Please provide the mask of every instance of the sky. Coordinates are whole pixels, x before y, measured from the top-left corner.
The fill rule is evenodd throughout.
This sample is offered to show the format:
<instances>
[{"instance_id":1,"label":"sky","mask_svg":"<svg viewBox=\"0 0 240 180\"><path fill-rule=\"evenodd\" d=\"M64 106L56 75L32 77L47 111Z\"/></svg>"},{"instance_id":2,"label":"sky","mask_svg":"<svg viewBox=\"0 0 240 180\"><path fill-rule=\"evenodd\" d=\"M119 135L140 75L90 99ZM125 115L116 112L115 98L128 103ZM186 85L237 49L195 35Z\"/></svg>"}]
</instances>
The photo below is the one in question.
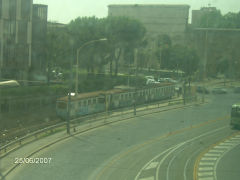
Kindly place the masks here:
<instances>
[{"instance_id":1,"label":"sky","mask_svg":"<svg viewBox=\"0 0 240 180\"><path fill-rule=\"evenodd\" d=\"M68 23L72 20L78 17L91 16L95 16L100 18L102 17L106 17L108 13L108 5L111 4L187 4L191 6L190 13L191 15L191 10L200 9L201 7L205 7L209 5L216 7L221 10L222 14L226 14L228 12L240 12L240 0L32 0L36 4L44 4L48 5L48 20L52 21L56 21L60 23Z\"/></svg>"}]
</instances>

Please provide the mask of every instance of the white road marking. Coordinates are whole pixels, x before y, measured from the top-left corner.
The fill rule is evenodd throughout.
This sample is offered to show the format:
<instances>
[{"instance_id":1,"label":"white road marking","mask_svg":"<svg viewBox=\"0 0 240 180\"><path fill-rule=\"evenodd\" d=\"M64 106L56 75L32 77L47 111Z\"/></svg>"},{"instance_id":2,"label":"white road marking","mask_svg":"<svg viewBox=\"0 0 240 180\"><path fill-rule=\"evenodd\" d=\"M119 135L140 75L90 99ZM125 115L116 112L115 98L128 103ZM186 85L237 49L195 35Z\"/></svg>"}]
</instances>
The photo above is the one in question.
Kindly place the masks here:
<instances>
[{"instance_id":1,"label":"white road marking","mask_svg":"<svg viewBox=\"0 0 240 180\"><path fill-rule=\"evenodd\" d=\"M214 166L214 172L213 170L214 174L214 179L218 180L217 179L217 172L216 174L217 170L217 167L219 162L223 157L224 155L233 149L240 144L240 138L238 139L239 141L239 143L237 143L233 146L232 146L223 153L217 160ZM240 135L238 135L236 136L231 138L230 140L237 138L235 137L240 137Z\"/></svg>"},{"instance_id":2,"label":"white road marking","mask_svg":"<svg viewBox=\"0 0 240 180\"><path fill-rule=\"evenodd\" d=\"M181 143L176 147L166 154L161 160L157 167L156 174L156 179L158 180L159 179L158 176L159 169L165 160L169 155L180 147L184 145L186 142L182 142L184 143Z\"/></svg>"},{"instance_id":3,"label":"white road marking","mask_svg":"<svg viewBox=\"0 0 240 180\"><path fill-rule=\"evenodd\" d=\"M146 170L156 168L159 162L151 162L151 164L150 164L145 168Z\"/></svg>"},{"instance_id":4,"label":"white road marking","mask_svg":"<svg viewBox=\"0 0 240 180\"><path fill-rule=\"evenodd\" d=\"M215 149L217 150L213 149L208 152L210 153L223 153L224 151L225 150L221 150Z\"/></svg>"},{"instance_id":5,"label":"white road marking","mask_svg":"<svg viewBox=\"0 0 240 180\"><path fill-rule=\"evenodd\" d=\"M216 161L218 159L216 158L208 157L204 157L200 160L207 161Z\"/></svg>"},{"instance_id":6,"label":"white road marking","mask_svg":"<svg viewBox=\"0 0 240 180\"><path fill-rule=\"evenodd\" d=\"M166 180L169 180L169 175L170 167L173 161L174 161L178 154L180 154L184 149L184 148L175 155L173 157L170 161L167 168L167 175Z\"/></svg>"},{"instance_id":7,"label":"white road marking","mask_svg":"<svg viewBox=\"0 0 240 180\"><path fill-rule=\"evenodd\" d=\"M200 172L199 171L198 176L213 176L215 174L212 172Z\"/></svg>"},{"instance_id":8,"label":"white road marking","mask_svg":"<svg viewBox=\"0 0 240 180\"><path fill-rule=\"evenodd\" d=\"M159 154L153 158L141 168L141 169L137 174L134 180L140 180L139 178L143 170L152 162L158 158L165 153L169 151L171 152L169 153L165 156L164 155L165 159L164 157L159 164L158 164L156 172L156 179L158 180L158 175L159 169L162 163L166 158L166 156L167 156L177 149L185 144L200 138L209 134L211 134L215 132L219 131L223 129L228 128L228 126L224 126L224 127L219 128L209 132L207 132L198 136L183 142L178 144L178 145L172 147Z\"/></svg>"},{"instance_id":9,"label":"white road marking","mask_svg":"<svg viewBox=\"0 0 240 180\"><path fill-rule=\"evenodd\" d=\"M218 145L219 146L215 146L214 149L227 149L231 147L232 146L228 146Z\"/></svg>"},{"instance_id":10,"label":"white road marking","mask_svg":"<svg viewBox=\"0 0 240 180\"><path fill-rule=\"evenodd\" d=\"M200 166L199 171L211 171L215 168L211 167L201 167Z\"/></svg>"},{"instance_id":11,"label":"white road marking","mask_svg":"<svg viewBox=\"0 0 240 180\"><path fill-rule=\"evenodd\" d=\"M222 147L222 145L225 146L232 146L236 145L236 143L232 143L228 142L230 143L225 142L220 144Z\"/></svg>"},{"instance_id":12,"label":"white road marking","mask_svg":"<svg viewBox=\"0 0 240 180\"><path fill-rule=\"evenodd\" d=\"M214 162L200 162L200 164L198 165L203 166L213 166L214 164Z\"/></svg>"},{"instance_id":13,"label":"white road marking","mask_svg":"<svg viewBox=\"0 0 240 180\"><path fill-rule=\"evenodd\" d=\"M190 157L187 161L184 168L184 180L187 180L186 171L188 165L190 161L190 159L193 157Z\"/></svg>"},{"instance_id":14,"label":"white road marking","mask_svg":"<svg viewBox=\"0 0 240 180\"><path fill-rule=\"evenodd\" d=\"M152 177L142 178L138 180L154 180L154 179L153 175Z\"/></svg>"},{"instance_id":15,"label":"white road marking","mask_svg":"<svg viewBox=\"0 0 240 180\"><path fill-rule=\"evenodd\" d=\"M214 180L214 178L212 177L206 177L202 178L197 179L199 180Z\"/></svg>"},{"instance_id":16,"label":"white road marking","mask_svg":"<svg viewBox=\"0 0 240 180\"><path fill-rule=\"evenodd\" d=\"M233 137L235 138L230 138L233 140L240 140L240 137Z\"/></svg>"},{"instance_id":17,"label":"white road marking","mask_svg":"<svg viewBox=\"0 0 240 180\"><path fill-rule=\"evenodd\" d=\"M203 156L208 157L218 157L222 155L219 153L207 153Z\"/></svg>"}]
</instances>

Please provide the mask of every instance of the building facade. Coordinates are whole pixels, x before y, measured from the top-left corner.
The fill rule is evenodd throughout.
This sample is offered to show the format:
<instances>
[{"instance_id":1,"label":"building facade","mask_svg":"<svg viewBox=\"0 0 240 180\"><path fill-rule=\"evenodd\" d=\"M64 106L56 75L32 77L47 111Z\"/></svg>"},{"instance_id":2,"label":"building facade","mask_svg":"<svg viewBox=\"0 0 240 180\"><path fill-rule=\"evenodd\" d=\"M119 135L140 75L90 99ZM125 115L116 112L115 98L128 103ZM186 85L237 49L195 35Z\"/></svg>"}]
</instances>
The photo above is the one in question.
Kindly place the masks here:
<instances>
[{"instance_id":1,"label":"building facade","mask_svg":"<svg viewBox=\"0 0 240 180\"><path fill-rule=\"evenodd\" d=\"M108 16L127 16L138 20L144 24L146 28L147 32L147 36L154 39L158 35L166 34L170 36L174 43L180 43L184 41L188 24L189 11L190 5L161 5L156 4L150 5L141 5L138 4L134 5L108 5Z\"/></svg>"},{"instance_id":2,"label":"building facade","mask_svg":"<svg viewBox=\"0 0 240 180\"><path fill-rule=\"evenodd\" d=\"M34 45L41 41L43 44L46 37L46 30L44 31L47 27L47 6L44 6L42 13L44 17L40 22L37 15L40 11L37 9L42 9L37 5L33 5L33 0L0 0L0 79L8 79L27 80L32 79L31 74L42 70L44 66L39 66L39 63L45 60L39 56L37 60L34 55L41 50ZM36 33L39 24L42 27L40 35ZM39 60L38 64L35 63Z\"/></svg>"}]
</instances>

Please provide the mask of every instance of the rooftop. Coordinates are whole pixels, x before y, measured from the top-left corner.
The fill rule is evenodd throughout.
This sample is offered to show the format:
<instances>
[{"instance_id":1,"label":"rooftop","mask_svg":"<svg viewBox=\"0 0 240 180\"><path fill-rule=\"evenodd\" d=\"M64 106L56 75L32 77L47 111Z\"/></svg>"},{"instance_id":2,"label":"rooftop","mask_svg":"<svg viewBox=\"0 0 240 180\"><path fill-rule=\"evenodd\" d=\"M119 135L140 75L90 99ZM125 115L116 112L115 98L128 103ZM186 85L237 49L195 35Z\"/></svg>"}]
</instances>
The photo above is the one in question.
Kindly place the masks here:
<instances>
[{"instance_id":1,"label":"rooftop","mask_svg":"<svg viewBox=\"0 0 240 180\"><path fill-rule=\"evenodd\" d=\"M127 7L125 6L134 7L140 7L138 6L145 7L160 7L169 8L182 7L186 7L190 8L190 5L184 4L111 4L107 6L110 7L122 7L120 6Z\"/></svg>"}]
</instances>

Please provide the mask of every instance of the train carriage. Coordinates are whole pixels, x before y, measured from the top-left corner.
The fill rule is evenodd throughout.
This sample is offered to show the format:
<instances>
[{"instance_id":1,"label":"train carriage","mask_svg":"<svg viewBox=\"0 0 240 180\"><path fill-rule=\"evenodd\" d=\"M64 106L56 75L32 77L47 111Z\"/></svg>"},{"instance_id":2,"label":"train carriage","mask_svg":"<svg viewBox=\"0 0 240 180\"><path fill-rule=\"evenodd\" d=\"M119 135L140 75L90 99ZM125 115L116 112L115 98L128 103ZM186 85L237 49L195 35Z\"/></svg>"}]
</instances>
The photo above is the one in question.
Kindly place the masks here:
<instances>
[{"instance_id":1,"label":"train carriage","mask_svg":"<svg viewBox=\"0 0 240 180\"><path fill-rule=\"evenodd\" d=\"M131 87L123 86L119 86L114 89L105 91L100 91L88 93L82 93L75 96L71 96L71 100L72 101L68 102L68 96L60 98L57 101L56 109L57 115L64 119L68 117L68 112L70 117L72 118L94 113L106 111L124 107L128 107L133 105L134 101L138 104L142 104L157 101L171 98L175 92L175 88L174 84L168 83L161 84L157 84L139 89ZM68 109L70 110L69 113Z\"/></svg>"},{"instance_id":2,"label":"train carriage","mask_svg":"<svg viewBox=\"0 0 240 180\"><path fill-rule=\"evenodd\" d=\"M80 116L94 113L104 111L105 107L105 101L104 92L102 91L98 91L96 92L86 93L82 93L75 96L71 96L71 100L69 103L68 98L68 96L61 98L57 100L56 109L57 115L65 119L68 117L68 113L69 113L69 115L71 118ZM68 108L70 111L68 112Z\"/></svg>"}]
</instances>

